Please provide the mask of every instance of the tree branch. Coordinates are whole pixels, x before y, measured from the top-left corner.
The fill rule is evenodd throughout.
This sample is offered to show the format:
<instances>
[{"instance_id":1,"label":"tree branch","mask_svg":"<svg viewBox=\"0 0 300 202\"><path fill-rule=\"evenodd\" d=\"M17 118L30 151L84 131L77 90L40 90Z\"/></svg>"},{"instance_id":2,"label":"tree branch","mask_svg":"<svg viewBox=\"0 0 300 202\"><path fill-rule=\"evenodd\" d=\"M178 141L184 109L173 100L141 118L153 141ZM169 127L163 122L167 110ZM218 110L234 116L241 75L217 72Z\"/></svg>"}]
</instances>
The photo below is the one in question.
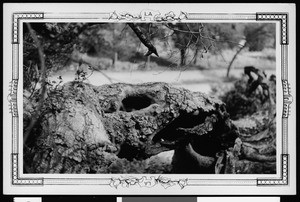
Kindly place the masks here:
<instances>
[{"instance_id":1,"label":"tree branch","mask_svg":"<svg viewBox=\"0 0 300 202\"><path fill-rule=\"evenodd\" d=\"M247 42L243 45L245 46L240 47L240 48L235 54L230 62L229 67L228 65L227 69L226 77L229 77L229 73L232 65L239 53L247 46Z\"/></svg>"},{"instance_id":2,"label":"tree branch","mask_svg":"<svg viewBox=\"0 0 300 202\"><path fill-rule=\"evenodd\" d=\"M26 23L27 27L29 31L38 50L39 57L40 61L41 75L41 88L42 88L40 96L39 102L36 109L34 113L31 117L31 120L29 126L25 129L25 133L23 137L23 143L26 144L26 142L32 130L36 123L39 118L43 104L45 99L46 89L46 74L45 59L43 49L34 31L29 23Z\"/></svg>"},{"instance_id":3,"label":"tree branch","mask_svg":"<svg viewBox=\"0 0 300 202\"><path fill-rule=\"evenodd\" d=\"M217 40L207 36L203 36L201 32L201 31L196 32L194 31L186 30L182 30L171 27L169 25L165 24L165 26L171 30L184 33L195 34L199 34L199 35L201 38L216 42L226 42L238 45L242 45L240 43L231 41L221 40Z\"/></svg>"},{"instance_id":4,"label":"tree branch","mask_svg":"<svg viewBox=\"0 0 300 202\"><path fill-rule=\"evenodd\" d=\"M153 52L158 58L159 56L156 49L150 41L141 30L140 27L133 23L127 23L129 26L134 32L143 44L148 48L148 53L147 51L146 56L148 56L152 54Z\"/></svg>"}]
</instances>

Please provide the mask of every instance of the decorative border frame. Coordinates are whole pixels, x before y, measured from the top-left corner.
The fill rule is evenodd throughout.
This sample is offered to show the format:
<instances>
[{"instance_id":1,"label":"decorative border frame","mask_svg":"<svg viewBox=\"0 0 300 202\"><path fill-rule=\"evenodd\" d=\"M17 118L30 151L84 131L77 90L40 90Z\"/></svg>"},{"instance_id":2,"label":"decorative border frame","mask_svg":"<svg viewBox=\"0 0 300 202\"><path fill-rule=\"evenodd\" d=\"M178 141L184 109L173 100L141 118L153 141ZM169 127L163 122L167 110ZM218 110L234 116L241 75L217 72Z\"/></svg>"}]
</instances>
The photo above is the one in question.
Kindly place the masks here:
<instances>
[{"instance_id":1,"label":"decorative border frame","mask_svg":"<svg viewBox=\"0 0 300 202\"><path fill-rule=\"evenodd\" d=\"M288 13L249 13L237 14L217 13L213 14L193 13L182 12L178 15L171 11L163 15L159 11L149 10L143 10L137 15L128 12L118 13L116 11L109 13L47 13L39 12L13 13L12 34L12 80L10 83L10 92L7 98L10 104L10 112L12 116L12 151L11 155L12 175L12 185L40 186L47 185L72 185L76 184L85 185L99 185L110 186L116 188L120 186L127 187L134 185L150 188L159 184L166 189L166 188L177 185L182 189L187 186L233 186L237 185L248 186L289 186L289 177L288 130L288 119L290 112L290 106L293 101L291 93L290 85L288 81L288 41L289 37L288 22ZM232 20L247 21L251 20L260 21L280 21L280 27L281 63L281 76L283 91L282 133L281 169L280 178L268 179L212 179L172 179L161 176L157 177L153 176L149 177L145 176L139 177L122 177L116 178L112 177L102 178L70 178L66 179L56 178L24 178L20 177L19 147L19 119L17 101L17 96L19 76L19 50L20 24L24 19L28 20L55 19L75 19L74 18L84 19L96 19L114 22L131 21L135 21L156 22L190 20L188 21L199 20Z\"/></svg>"}]
</instances>

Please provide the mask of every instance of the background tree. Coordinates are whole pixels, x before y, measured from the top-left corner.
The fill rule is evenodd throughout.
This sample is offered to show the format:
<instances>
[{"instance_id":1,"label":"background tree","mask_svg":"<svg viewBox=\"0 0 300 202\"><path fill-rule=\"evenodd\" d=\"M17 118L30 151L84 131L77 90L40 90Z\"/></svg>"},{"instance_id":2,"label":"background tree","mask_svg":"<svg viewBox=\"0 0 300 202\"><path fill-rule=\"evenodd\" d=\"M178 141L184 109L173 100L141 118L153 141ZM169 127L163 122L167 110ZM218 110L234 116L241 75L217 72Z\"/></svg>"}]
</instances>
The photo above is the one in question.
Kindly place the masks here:
<instances>
[{"instance_id":1,"label":"background tree","mask_svg":"<svg viewBox=\"0 0 300 202\"><path fill-rule=\"evenodd\" d=\"M249 48L249 51L260 51L262 50L269 45L270 46L274 46L275 44L275 24L263 24L265 23L260 24L252 23L254 24L249 24L245 25L243 32L244 38L244 43L240 44L235 54L231 60L227 68L227 72L226 76L229 77L229 73L233 63L238 55L247 47Z\"/></svg>"},{"instance_id":2,"label":"background tree","mask_svg":"<svg viewBox=\"0 0 300 202\"><path fill-rule=\"evenodd\" d=\"M266 47L275 47L275 25L268 23L236 23L163 23L137 23L143 33L153 46L161 46L158 42L165 44L164 50L171 53L169 58L163 57L158 59L162 61L177 63L181 67L190 65L192 61L195 66L198 62L198 58L202 58L203 54L209 51L212 55L216 53L220 54L223 50L236 48L236 53L231 60L227 68L227 76L229 76L230 69L238 55L247 47L250 51L259 51ZM86 54L94 57L104 57L111 58L113 66L117 60L130 61L134 61L138 58L146 64L150 64L150 57L155 61L159 61L151 56L147 58L140 54L143 44L133 30L125 23L31 23L34 30L44 49L46 69L47 74L51 71L56 71L62 69L71 61L82 61L82 54ZM36 83L39 79L40 66L38 64L37 50L30 34L25 25L24 32L24 88L32 91ZM77 57L74 57L74 49L80 53ZM245 43L240 45L242 39ZM187 64L188 57L190 59Z\"/></svg>"}]
</instances>

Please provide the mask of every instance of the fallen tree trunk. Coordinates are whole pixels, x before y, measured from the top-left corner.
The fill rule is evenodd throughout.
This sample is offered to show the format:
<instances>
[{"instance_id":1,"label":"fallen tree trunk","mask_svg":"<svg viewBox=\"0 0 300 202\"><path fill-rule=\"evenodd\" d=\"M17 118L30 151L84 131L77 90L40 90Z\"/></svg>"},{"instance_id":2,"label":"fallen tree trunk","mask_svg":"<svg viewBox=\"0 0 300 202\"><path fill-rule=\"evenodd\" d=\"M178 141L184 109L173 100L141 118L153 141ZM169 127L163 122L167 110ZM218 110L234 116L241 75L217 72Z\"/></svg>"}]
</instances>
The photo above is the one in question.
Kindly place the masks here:
<instances>
[{"instance_id":1,"label":"fallen tree trunk","mask_svg":"<svg viewBox=\"0 0 300 202\"><path fill-rule=\"evenodd\" d=\"M148 83L135 85L121 83L99 86L95 86L80 82L71 82L63 85L61 89L50 94L46 101L42 112L43 116L31 135L31 143L25 149L24 165L26 166L26 172L33 173L216 173L216 167L222 165L231 166L226 162L220 161L218 155L222 153L230 152L239 136L237 128L232 124L223 102L200 92L191 92L185 89L173 87L165 83ZM223 174L225 170L224 166L217 171ZM28 114L28 109L24 109L24 113Z\"/></svg>"}]
</instances>

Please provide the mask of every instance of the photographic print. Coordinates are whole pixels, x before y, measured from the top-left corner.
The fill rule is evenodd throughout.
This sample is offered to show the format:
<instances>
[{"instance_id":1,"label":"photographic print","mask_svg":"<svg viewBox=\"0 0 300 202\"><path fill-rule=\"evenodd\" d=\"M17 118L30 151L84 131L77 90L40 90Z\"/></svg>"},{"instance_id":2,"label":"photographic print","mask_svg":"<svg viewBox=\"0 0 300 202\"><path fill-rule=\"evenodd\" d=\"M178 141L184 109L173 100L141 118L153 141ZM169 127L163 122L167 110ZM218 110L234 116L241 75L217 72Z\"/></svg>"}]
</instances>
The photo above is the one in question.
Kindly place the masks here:
<instances>
[{"instance_id":1,"label":"photographic print","mask_svg":"<svg viewBox=\"0 0 300 202\"><path fill-rule=\"evenodd\" d=\"M4 112L4 135L4 164L9 165L3 171L7 173L5 183L8 192L19 193L31 192L36 193L99 194L183 194L275 194L291 194L295 192L295 123L291 116L295 117L295 81L294 46L290 45L295 36L294 7L285 3L283 7L252 4L247 11L242 4L235 4L230 11L217 4L215 13L210 10L214 5L207 4L200 9L200 4L24 4L6 4L6 47L11 50L5 53L4 86L4 101L10 108Z\"/></svg>"}]
</instances>

